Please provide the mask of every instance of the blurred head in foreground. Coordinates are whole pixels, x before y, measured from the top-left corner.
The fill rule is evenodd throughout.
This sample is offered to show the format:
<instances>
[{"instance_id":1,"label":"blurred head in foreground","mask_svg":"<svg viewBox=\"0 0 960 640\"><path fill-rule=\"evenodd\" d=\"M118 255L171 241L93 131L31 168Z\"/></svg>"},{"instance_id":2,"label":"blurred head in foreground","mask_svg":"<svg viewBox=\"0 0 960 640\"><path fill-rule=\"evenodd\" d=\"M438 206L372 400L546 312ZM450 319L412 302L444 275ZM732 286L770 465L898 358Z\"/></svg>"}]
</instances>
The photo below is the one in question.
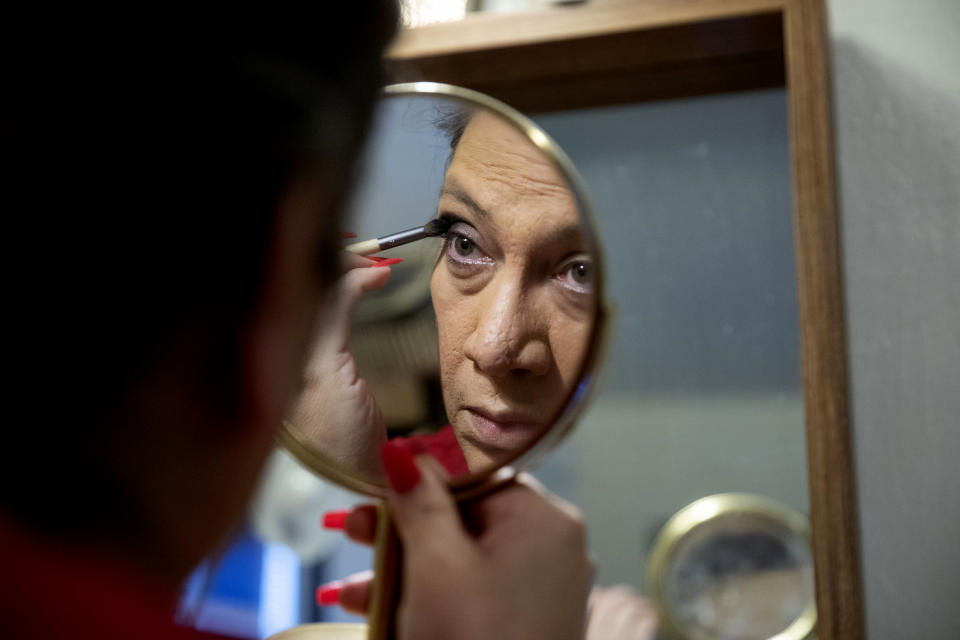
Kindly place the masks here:
<instances>
[{"instance_id":1,"label":"blurred head in foreground","mask_svg":"<svg viewBox=\"0 0 960 640\"><path fill-rule=\"evenodd\" d=\"M256 31L241 28L191 33L154 26L153 35L111 27L103 32L75 24L69 33L28 39L15 60L7 59L2 114L2 169L9 183L1 192L15 281L7 301L17 410L24 418L9 426L5 452L37 466L5 465L0 486L0 517L14 526L72 543L107 548L151 569L172 587L224 536L241 515L289 401L296 390L316 311L335 277L340 214L380 82L380 54L396 27L395 9L390 2L339 3L310 15L288 15L277 25L257 15Z\"/></svg>"}]
</instances>

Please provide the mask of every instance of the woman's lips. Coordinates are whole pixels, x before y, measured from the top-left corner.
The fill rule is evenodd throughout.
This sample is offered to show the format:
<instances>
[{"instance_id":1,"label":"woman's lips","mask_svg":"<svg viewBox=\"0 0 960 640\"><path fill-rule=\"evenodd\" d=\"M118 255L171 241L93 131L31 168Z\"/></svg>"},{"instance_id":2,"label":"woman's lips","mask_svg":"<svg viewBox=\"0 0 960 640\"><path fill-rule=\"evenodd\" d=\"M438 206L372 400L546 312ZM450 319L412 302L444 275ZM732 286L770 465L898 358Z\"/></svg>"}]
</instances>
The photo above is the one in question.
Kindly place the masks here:
<instances>
[{"instance_id":1,"label":"woman's lips","mask_svg":"<svg viewBox=\"0 0 960 640\"><path fill-rule=\"evenodd\" d=\"M465 409L469 416L474 438L480 444L490 448L505 449L516 449L527 443L540 429L540 424L519 415L504 413L496 413L477 408L469 407Z\"/></svg>"}]
</instances>

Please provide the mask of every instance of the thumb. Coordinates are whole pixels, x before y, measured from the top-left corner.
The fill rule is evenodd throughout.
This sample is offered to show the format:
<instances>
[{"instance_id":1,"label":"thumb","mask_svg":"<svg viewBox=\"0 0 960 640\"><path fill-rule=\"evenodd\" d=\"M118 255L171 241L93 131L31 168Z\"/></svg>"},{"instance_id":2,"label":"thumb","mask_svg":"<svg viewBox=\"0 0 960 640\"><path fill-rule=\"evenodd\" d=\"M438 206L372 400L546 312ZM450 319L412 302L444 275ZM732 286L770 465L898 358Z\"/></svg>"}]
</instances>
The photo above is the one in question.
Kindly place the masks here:
<instances>
[{"instance_id":1,"label":"thumb","mask_svg":"<svg viewBox=\"0 0 960 640\"><path fill-rule=\"evenodd\" d=\"M464 552L469 545L469 539L456 504L446 484L446 473L438 462L428 455L420 455L415 460L407 449L397 440L390 440L381 447L381 456L386 473L394 490L389 499L390 509L399 536L407 553L415 553L423 546L440 544L454 553Z\"/></svg>"}]
</instances>

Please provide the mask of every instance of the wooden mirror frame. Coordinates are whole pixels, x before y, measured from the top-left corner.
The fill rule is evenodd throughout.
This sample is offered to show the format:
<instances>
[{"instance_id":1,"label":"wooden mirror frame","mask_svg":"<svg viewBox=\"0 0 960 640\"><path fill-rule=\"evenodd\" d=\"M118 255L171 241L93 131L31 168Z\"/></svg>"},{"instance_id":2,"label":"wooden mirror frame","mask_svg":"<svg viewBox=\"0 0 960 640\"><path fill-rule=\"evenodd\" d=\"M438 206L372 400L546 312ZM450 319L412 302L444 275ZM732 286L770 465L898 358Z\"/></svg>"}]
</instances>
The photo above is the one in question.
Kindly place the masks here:
<instances>
[{"instance_id":1,"label":"wooden mirror frame","mask_svg":"<svg viewBox=\"0 0 960 640\"><path fill-rule=\"evenodd\" d=\"M525 113L629 103L773 87L787 87L794 226L812 541L818 614L817 635L821 640L856 640L863 637L859 551L849 419L848 373L832 133L828 41L824 0L599 0L593 3L522 14L471 14L461 21L403 30L386 54L389 82L435 81L463 86L494 96Z\"/></svg>"}]
</instances>

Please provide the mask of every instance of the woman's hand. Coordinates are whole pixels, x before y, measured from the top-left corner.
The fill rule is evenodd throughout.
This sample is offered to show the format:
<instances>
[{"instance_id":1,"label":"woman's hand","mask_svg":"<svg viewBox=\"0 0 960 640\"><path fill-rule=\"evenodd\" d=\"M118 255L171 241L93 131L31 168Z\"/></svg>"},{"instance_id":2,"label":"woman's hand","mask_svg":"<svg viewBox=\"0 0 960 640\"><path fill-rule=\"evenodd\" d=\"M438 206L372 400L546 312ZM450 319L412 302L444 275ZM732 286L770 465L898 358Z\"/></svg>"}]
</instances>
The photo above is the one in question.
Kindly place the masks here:
<instances>
[{"instance_id":1,"label":"woman's hand","mask_svg":"<svg viewBox=\"0 0 960 640\"><path fill-rule=\"evenodd\" d=\"M583 639L586 603L594 570L587 553L585 526L576 508L547 493L534 479L525 475L494 493L463 506L463 518L446 485L444 469L429 456L420 456L401 472L405 492L392 495L388 503L404 548L403 587L397 624L400 638L457 640L470 639ZM371 507L359 507L346 516L345 532L356 541L372 543L376 514ZM339 601L348 610L364 613L369 601L369 582L357 579L341 587ZM396 489L396 466L405 464L397 453L386 457L387 471Z\"/></svg>"},{"instance_id":2,"label":"woman's hand","mask_svg":"<svg viewBox=\"0 0 960 640\"><path fill-rule=\"evenodd\" d=\"M586 640L653 640L656 636L658 617L655 609L650 601L636 592L633 588L627 585L619 585L611 587L595 587L590 596Z\"/></svg>"},{"instance_id":3,"label":"woman's hand","mask_svg":"<svg viewBox=\"0 0 960 640\"><path fill-rule=\"evenodd\" d=\"M365 381L358 376L354 360L348 349L351 313L363 293L385 286L390 277L389 265L381 267L352 254L347 254L351 267L342 277L331 305L326 305L305 371L304 387L292 411L290 420L297 429L307 437L312 446L346 468L374 479L382 479L384 475L377 456L381 446L386 440L386 427L380 410Z\"/></svg>"}]
</instances>

